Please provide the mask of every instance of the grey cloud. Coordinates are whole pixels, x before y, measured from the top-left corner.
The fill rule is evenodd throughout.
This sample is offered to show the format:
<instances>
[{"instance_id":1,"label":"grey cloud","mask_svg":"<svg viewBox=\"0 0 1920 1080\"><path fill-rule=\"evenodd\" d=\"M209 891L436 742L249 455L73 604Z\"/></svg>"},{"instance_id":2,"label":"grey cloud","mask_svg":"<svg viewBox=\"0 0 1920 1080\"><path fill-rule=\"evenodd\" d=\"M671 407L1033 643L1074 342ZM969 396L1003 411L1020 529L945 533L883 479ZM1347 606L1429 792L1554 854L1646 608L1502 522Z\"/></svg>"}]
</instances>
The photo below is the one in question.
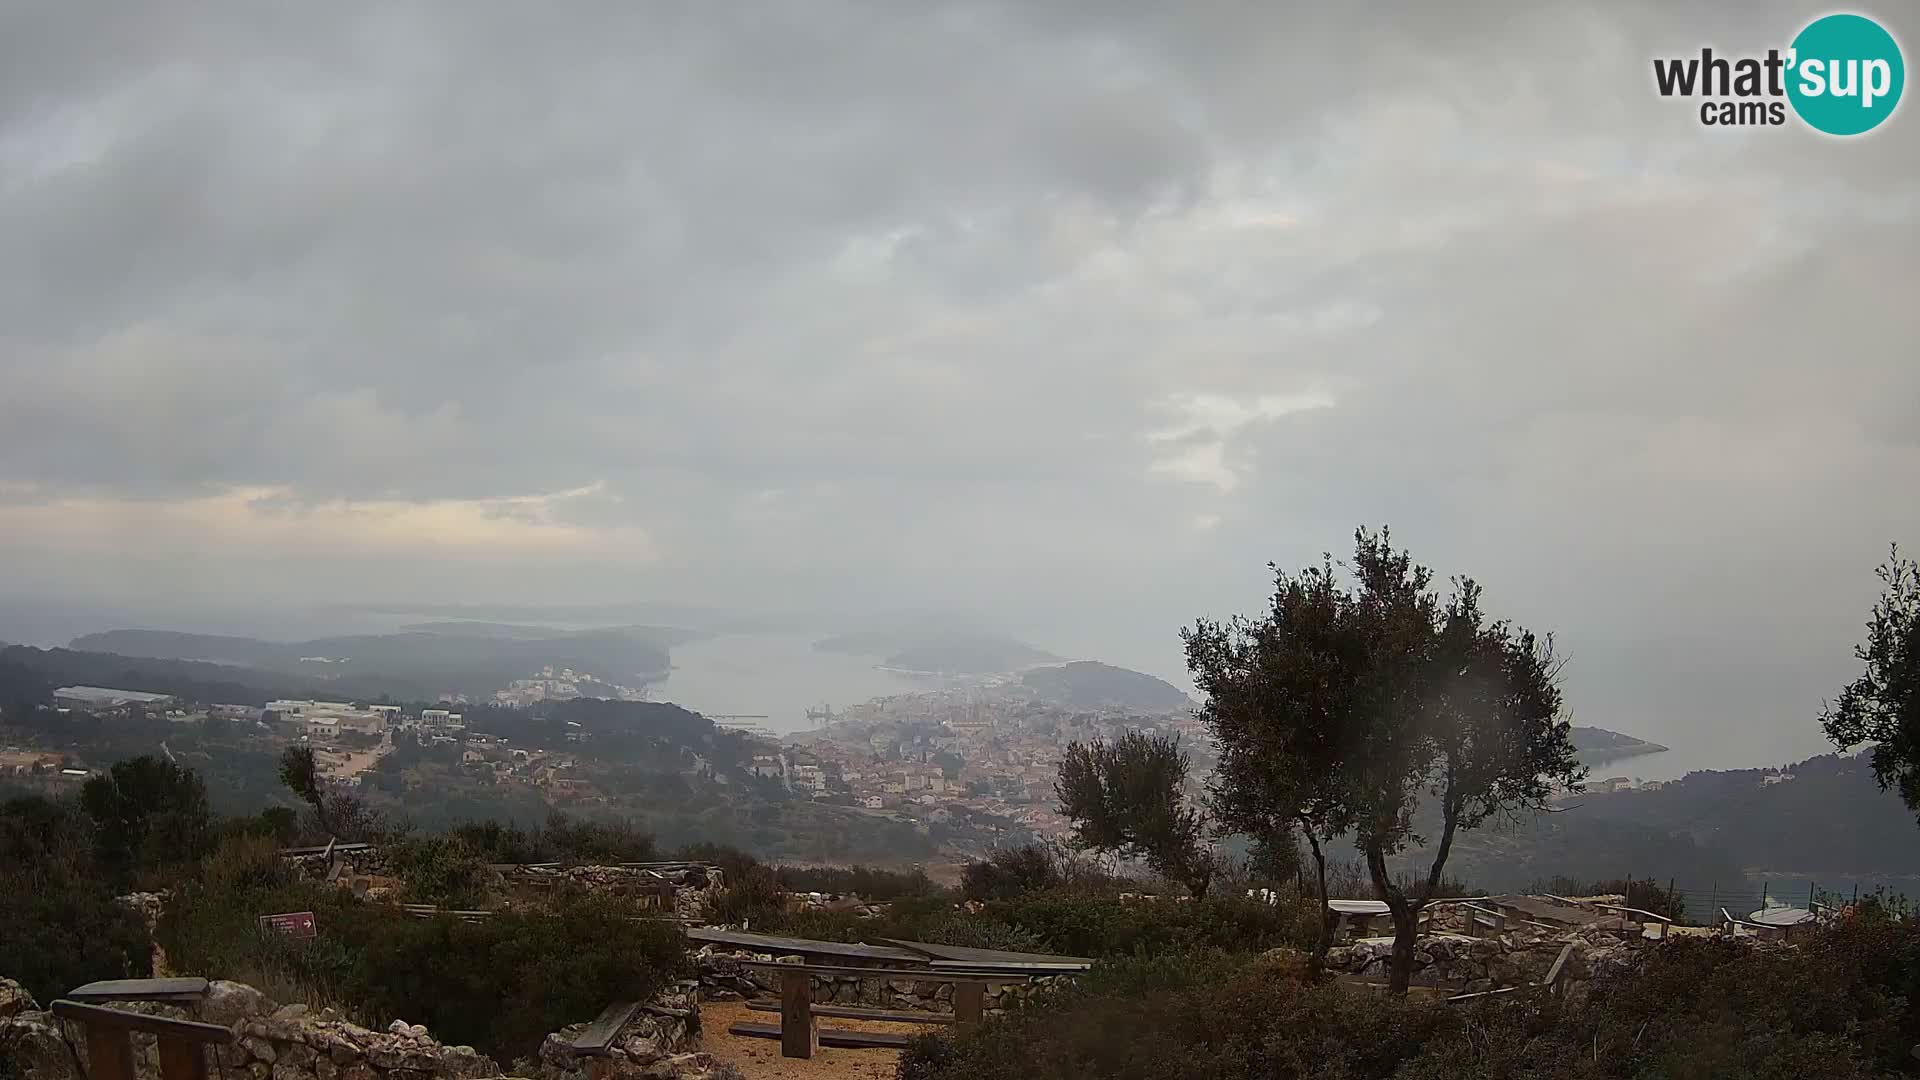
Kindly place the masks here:
<instances>
[{"instance_id":1,"label":"grey cloud","mask_svg":"<svg viewBox=\"0 0 1920 1080\"><path fill-rule=\"evenodd\" d=\"M1291 565L1343 546L1355 523L1390 521L1437 567L1477 572L1517 615L1565 631L1588 720L1759 715L1784 732L1845 666L1844 642L1811 661L1807 636L1848 634L1882 544L1919 529L1915 346L1920 157L1909 102L1886 133L1842 144L1792 130L1714 133L1651 90L1651 56L1780 44L1809 14L1792 4L1286 5L980 3L669 8L627 6L199 7L192 19L79 3L0 18L0 506L80 495L158 503L257 487L294 506L341 500L493 500L589 490L537 506L569 527L644 529L653 558L578 555L516 565L347 554L289 576L272 551L125 552L117 561L0 536L11 564L45 582L132 589L213 580L216 566L262 596L659 596L695 602L977 607L1030 627L1048 643L1174 674L1179 623L1257 604L1268 559ZM1169 402L1206 394L1243 409L1308 393L1333 406L1194 430L1158 444ZM1155 467L1175 447L1217 448L1239 483L1228 490ZM1693 684L1671 659L1692 653L1716 674Z\"/></svg>"}]
</instances>

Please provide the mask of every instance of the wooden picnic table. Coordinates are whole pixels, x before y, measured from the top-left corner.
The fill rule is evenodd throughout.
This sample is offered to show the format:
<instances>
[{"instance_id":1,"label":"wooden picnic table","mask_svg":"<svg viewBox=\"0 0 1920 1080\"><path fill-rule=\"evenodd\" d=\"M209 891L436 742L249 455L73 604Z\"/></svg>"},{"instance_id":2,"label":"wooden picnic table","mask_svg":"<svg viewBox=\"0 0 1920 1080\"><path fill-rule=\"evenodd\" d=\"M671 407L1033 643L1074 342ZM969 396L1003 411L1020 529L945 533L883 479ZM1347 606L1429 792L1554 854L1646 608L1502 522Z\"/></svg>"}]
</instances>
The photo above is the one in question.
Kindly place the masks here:
<instances>
[{"instance_id":1,"label":"wooden picnic table","mask_svg":"<svg viewBox=\"0 0 1920 1080\"><path fill-rule=\"evenodd\" d=\"M905 1035L815 1029L814 1016L832 1014L816 1010L812 1000L812 977L816 975L933 982L954 985L954 1014L951 1022L962 1028L979 1024L984 1017L984 993L987 985L1017 985L1031 982L1032 973L959 972L941 971L924 968L906 969L782 963L773 961L746 961L742 967L782 972L779 1026L738 1023L729 1027L730 1034L763 1038L778 1038L782 1044L782 1057L811 1059L816 1040L821 1046L898 1048L905 1045ZM941 1023L941 1019L909 1022Z\"/></svg>"}]
</instances>

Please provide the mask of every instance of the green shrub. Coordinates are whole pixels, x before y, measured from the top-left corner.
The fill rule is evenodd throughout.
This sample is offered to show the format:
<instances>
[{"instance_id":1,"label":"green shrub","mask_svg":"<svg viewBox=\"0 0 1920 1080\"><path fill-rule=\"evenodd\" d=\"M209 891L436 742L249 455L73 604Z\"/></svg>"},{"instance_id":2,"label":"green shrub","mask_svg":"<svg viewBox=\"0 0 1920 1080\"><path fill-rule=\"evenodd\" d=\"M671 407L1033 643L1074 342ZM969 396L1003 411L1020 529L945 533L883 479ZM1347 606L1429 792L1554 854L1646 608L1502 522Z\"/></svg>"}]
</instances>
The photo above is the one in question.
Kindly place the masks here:
<instances>
[{"instance_id":1,"label":"green shrub","mask_svg":"<svg viewBox=\"0 0 1920 1080\"><path fill-rule=\"evenodd\" d=\"M1140 996L1158 992L1191 990L1234 978L1247 967L1247 957L1216 949L1204 949L1188 953L1165 953L1153 956L1116 956L1097 961L1089 971L1075 982L1075 992L1093 997Z\"/></svg>"},{"instance_id":2,"label":"green shrub","mask_svg":"<svg viewBox=\"0 0 1920 1080\"><path fill-rule=\"evenodd\" d=\"M93 825L73 802L24 797L0 803L0 903L0 974L17 979L44 1004L80 984L99 979L146 976L151 971L151 945L144 923L135 911L114 901L112 884L93 858Z\"/></svg>"},{"instance_id":3,"label":"green shrub","mask_svg":"<svg viewBox=\"0 0 1920 1080\"><path fill-rule=\"evenodd\" d=\"M890 901L906 897L923 897L938 894L939 890L923 871L897 872L855 865L852 869L822 867L780 866L775 869L775 878L781 888L793 892L815 892L857 896L870 901Z\"/></svg>"},{"instance_id":4,"label":"green shrub","mask_svg":"<svg viewBox=\"0 0 1920 1080\"><path fill-rule=\"evenodd\" d=\"M1025 894L1057 888L1063 883L1051 851L1037 843L1020 847L996 850L986 858L969 862L962 872L962 893L969 901L1010 900Z\"/></svg>"},{"instance_id":5,"label":"green shrub","mask_svg":"<svg viewBox=\"0 0 1920 1080\"><path fill-rule=\"evenodd\" d=\"M1098 1078L1341 1078L1345 1080L1523 1080L1743 1080L1750 1077L1862 1079L1907 1070L1917 1028L1908 993L1920 972L1920 922L1884 922L1837 928L1793 949L1759 948L1713 939L1679 939L1651 953L1641 970L1598 979L1584 1002L1567 1006L1550 999L1495 999L1470 1007L1389 998L1332 984L1309 987L1287 966L1240 962L1215 953L1103 961L1070 993L1053 994L974 1031L916 1040L900 1060L901 1080L1094 1080Z\"/></svg>"},{"instance_id":6,"label":"green shrub","mask_svg":"<svg viewBox=\"0 0 1920 1080\"><path fill-rule=\"evenodd\" d=\"M484 862L521 864L545 862L606 863L653 861L657 857L654 835L627 821L598 821L573 818L557 810L549 814L541 827L527 829L493 820L461 822L442 835L457 837Z\"/></svg>"},{"instance_id":7,"label":"green shrub","mask_svg":"<svg viewBox=\"0 0 1920 1080\"><path fill-rule=\"evenodd\" d=\"M407 917L395 906L358 899L345 890L305 883L225 890L203 882L182 889L161 919L160 936L175 970L251 983L278 998L337 1007L368 1026L383 1027L396 1018L426 1025L441 1041L474 1045L503 1062L535 1052L544 1035L569 1023L587 1021L612 1001L649 999L688 971L683 936L669 924L635 919L638 910L624 901L590 896L564 896L545 912L504 912L472 924L447 917L429 920ZM318 932L313 940L297 941L257 928L259 915L314 910Z\"/></svg>"},{"instance_id":8,"label":"green shrub","mask_svg":"<svg viewBox=\"0 0 1920 1080\"><path fill-rule=\"evenodd\" d=\"M136 911L115 901L104 881L63 874L39 872L20 873L17 868L8 871L5 885L0 887L0 972L17 980L42 1003L53 1001L78 985L101 979L143 977L151 975L152 946L144 922Z\"/></svg>"},{"instance_id":9,"label":"green shrub","mask_svg":"<svg viewBox=\"0 0 1920 1080\"><path fill-rule=\"evenodd\" d=\"M411 901L458 909L471 909L485 906L494 874L482 857L459 836L445 833L420 835L389 845L385 850L394 874L402 881L407 898Z\"/></svg>"},{"instance_id":10,"label":"green shrub","mask_svg":"<svg viewBox=\"0 0 1920 1080\"><path fill-rule=\"evenodd\" d=\"M1027 932L1053 952L1094 957L1120 954L1178 952L1207 948L1244 952L1310 944L1293 905L1272 905L1246 897L1217 896L1198 901L1123 901L1117 897L1062 888L987 905L984 916Z\"/></svg>"},{"instance_id":11,"label":"green shrub","mask_svg":"<svg viewBox=\"0 0 1920 1080\"><path fill-rule=\"evenodd\" d=\"M244 982L269 992L279 1000L336 1006L369 1021L353 1008L351 976L353 961L370 920L383 916L398 918L398 911L360 899L347 890L295 879L274 856L270 863L259 860L259 853L231 840L205 862L200 879L177 887L154 931L173 971ZM260 916L313 911L318 935L313 941L292 941L259 927ZM234 862L224 862L222 855L236 856Z\"/></svg>"},{"instance_id":12,"label":"green shrub","mask_svg":"<svg viewBox=\"0 0 1920 1080\"><path fill-rule=\"evenodd\" d=\"M546 1034L569 1023L590 1020L610 1002L649 999L689 972L682 935L667 923L634 920L631 906L601 898L585 897L559 903L551 913L504 913L471 924L450 918L375 920L353 971L354 995L361 1011L383 1022L397 1017L426 1025L442 1042L472 1044L503 1062L533 1054Z\"/></svg>"}]
</instances>

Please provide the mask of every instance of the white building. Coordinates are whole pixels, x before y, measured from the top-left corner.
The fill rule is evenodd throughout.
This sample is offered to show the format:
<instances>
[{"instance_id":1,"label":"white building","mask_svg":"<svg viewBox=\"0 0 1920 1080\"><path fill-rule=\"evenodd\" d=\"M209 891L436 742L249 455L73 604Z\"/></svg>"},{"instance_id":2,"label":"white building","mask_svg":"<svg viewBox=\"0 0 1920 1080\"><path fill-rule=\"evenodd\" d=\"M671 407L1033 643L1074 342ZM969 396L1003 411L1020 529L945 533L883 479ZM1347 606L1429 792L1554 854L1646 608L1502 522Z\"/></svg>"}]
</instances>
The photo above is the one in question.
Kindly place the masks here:
<instances>
[{"instance_id":1,"label":"white building","mask_svg":"<svg viewBox=\"0 0 1920 1080\"><path fill-rule=\"evenodd\" d=\"M120 708L132 705L164 705L173 701L174 697L170 695L92 686L69 686L56 689L52 694L56 704L72 708L91 709L107 709Z\"/></svg>"}]
</instances>

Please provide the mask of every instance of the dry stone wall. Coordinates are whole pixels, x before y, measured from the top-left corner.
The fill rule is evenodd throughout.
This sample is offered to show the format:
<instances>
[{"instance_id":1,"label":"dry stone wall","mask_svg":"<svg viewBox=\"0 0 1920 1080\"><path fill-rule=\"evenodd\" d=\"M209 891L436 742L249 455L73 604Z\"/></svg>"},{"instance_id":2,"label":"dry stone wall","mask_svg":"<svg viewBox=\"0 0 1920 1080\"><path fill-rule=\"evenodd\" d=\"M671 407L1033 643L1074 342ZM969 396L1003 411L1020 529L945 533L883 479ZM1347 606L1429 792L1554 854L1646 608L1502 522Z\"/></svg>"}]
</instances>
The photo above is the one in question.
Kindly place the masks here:
<instances>
[{"instance_id":1,"label":"dry stone wall","mask_svg":"<svg viewBox=\"0 0 1920 1080\"><path fill-rule=\"evenodd\" d=\"M1637 928L1623 929L1597 926L1557 932L1521 927L1496 936L1470 938L1444 932L1421 937L1415 945L1414 983L1467 993L1541 983L1564 948L1572 946L1561 975L1564 993L1574 1000L1584 995L1588 982L1602 973L1632 968L1658 942L1642 937ZM1391 962L1392 939L1372 938L1334 947L1328 954L1328 967L1335 972L1384 979Z\"/></svg>"},{"instance_id":2,"label":"dry stone wall","mask_svg":"<svg viewBox=\"0 0 1920 1080\"><path fill-rule=\"evenodd\" d=\"M873 975L810 975L813 1002L934 1013L953 1013L953 984L915 976L915 972L876 967ZM777 971L743 966L748 962L794 961L798 958L718 949L708 946L693 954L703 997L709 1000L778 997L781 979ZM1038 993L1071 977L1046 975L1024 986L987 986L984 1006L989 1014L1015 1004L1023 996Z\"/></svg>"},{"instance_id":3,"label":"dry stone wall","mask_svg":"<svg viewBox=\"0 0 1920 1080\"><path fill-rule=\"evenodd\" d=\"M448 1046L432 1038L425 1027L396 1020L385 1030L373 1030L342 1019L330 1010L313 1011L301 1003L280 1007L257 990L242 984L216 981L196 1010L155 1003L118 1003L113 1008L219 1024L235 1031L234 1043L211 1050L218 1074L228 1080L480 1080L508 1075L498 1063L469 1046ZM619 1033L605 1080L739 1080L737 1072L694 1050L699 1035L694 990L688 985L644 1010ZM8 1060L25 1080L87 1080L86 1047L77 1030L47 1013L17 984L0 978L0 1059ZM513 1074L547 1080L586 1080L584 1065L566 1047L585 1025L580 1023L549 1036L536 1059L518 1063ZM133 1035L137 1080L160 1080L157 1046L152 1035Z\"/></svg>"}]
</instances>

